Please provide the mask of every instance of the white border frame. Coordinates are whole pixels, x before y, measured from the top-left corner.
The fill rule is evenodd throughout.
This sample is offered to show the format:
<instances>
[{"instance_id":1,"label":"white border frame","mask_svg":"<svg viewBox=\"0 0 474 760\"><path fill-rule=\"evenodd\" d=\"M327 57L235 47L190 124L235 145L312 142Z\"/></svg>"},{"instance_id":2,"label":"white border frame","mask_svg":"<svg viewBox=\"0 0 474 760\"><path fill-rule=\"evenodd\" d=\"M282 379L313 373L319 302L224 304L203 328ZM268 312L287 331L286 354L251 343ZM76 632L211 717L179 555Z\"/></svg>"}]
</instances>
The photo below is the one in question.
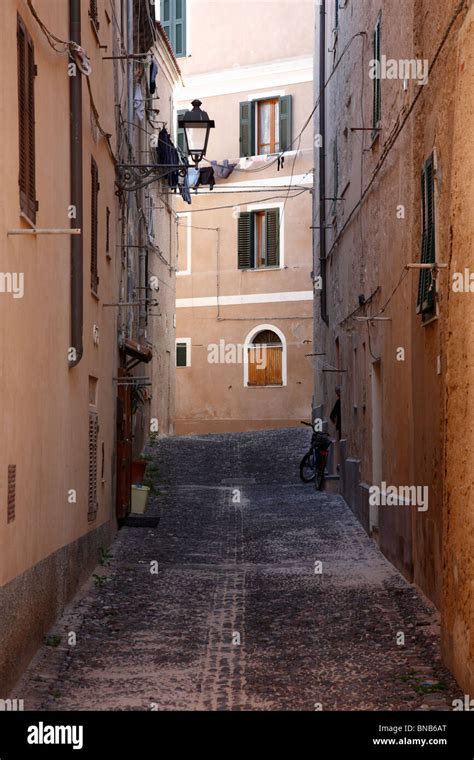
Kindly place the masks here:
<instances>
[{"instance_id":1,"label":"white border frame","mask_svg":"<svg viewBox=\"0 0 474 760\"><path fill-rule=\"evenodd\" d=\"M178 343L182 343L186 344L186 367L191 367L191 355L192 339L189 337L185 338L176 338L175 343L175 369L183 369L183 367L177 365L177 351L176 351Z\"/></svg>"},{"instance_id":2,"label":"white border frame","mask_svg":"<svg viewBox=\"0 0 474 760\"><path fill-rule=\"evenodd\" d=\"M279 388L287 386L287 346L286 339L282 331L278 328L271 324L261 324L251 329L244 342L244 360L243 364L244 374L244 388ZM270 330L276 333L281 340L282 348L282 385L250 386L248 382L249 378L248 365L248 350L252 345L253 338L260 332L264 330Z\"/></svg>"},{"instance_id":3,"label":"white border frame","mask_svg":"<svg viewBox=\"0 0 474 760\"><path fill-rule=\"evenodd\" d=\"M181 226L187 230L186 237L186 269L182 270L179 269L179 251L177 251L177 260L176 258L177 267L176 276L191 275L192 255L192 233L191 220L192 218L190 212L179 212L175 215L179 218L187 218L187 224ZM178 241L179 239L179 231L180 223L178 223Z\"/></svg>"}]
</instances>

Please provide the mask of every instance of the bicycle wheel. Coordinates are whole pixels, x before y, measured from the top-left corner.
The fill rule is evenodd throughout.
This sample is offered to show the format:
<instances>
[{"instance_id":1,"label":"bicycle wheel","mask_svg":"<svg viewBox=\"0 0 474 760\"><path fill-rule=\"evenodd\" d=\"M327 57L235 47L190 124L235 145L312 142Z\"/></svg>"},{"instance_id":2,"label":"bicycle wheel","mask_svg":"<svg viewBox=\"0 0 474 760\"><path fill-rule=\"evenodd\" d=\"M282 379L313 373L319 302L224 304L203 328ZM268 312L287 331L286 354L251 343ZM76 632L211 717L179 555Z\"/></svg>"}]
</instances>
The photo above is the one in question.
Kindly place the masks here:
<instances>
[{"instance_id":1,"label":"bicycle wheel","mask_svg":"<svg viewBox=\"0 0 474 760\"><path fill-rule=\"evenodd\" d=\"M300 463L300 477L303 482L307 483L312 482L315 478L315 469L314 456L312 450L303 457Z\"/></svg>"}]
</instances>

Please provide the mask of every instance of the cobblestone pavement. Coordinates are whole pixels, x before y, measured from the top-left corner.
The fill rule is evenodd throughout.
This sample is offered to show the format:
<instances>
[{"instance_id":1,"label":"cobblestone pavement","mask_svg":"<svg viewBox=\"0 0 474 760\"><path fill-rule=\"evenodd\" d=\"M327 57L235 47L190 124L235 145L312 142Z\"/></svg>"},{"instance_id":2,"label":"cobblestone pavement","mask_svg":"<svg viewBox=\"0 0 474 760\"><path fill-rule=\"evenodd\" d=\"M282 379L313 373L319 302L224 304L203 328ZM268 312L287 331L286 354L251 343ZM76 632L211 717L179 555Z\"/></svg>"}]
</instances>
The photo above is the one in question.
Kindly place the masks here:
<instances>
[{"instance_id":1,"label":"cobblestone pavement","mask_svg":"<svg viewBox=\"0 0 474 760\"><path fill-rule=\"evenodd\" d=\"M17 688L16 696L25 698L26 709L202 710L427 710L448 709L460 690L439 661L437 616L432 609L384 558L340 498L299 482L298 463L308 444L308 431L293 429L238 434L167 438L158 442L152 450L151 474L156 490L153 509L162 515L157 529L123 527L111 549L112 561L96 570L95 575L52 630L48 646L43 646ZM406 645L398 643L403 632Z\"/></svg>"}]
</instances>

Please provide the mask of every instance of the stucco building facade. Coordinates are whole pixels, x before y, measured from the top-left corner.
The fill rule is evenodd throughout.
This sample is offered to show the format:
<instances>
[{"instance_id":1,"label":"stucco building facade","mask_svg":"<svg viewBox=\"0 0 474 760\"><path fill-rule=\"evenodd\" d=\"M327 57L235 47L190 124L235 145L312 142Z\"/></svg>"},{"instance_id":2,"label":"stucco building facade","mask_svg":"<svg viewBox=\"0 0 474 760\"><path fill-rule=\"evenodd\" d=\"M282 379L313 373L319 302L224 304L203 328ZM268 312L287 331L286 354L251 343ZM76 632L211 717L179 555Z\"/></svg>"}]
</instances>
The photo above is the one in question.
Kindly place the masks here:
<instances>
[{"instance_id":1,"label":"stucco building facade","mask_svg":"<svg viewBox=\"0 0 474 760\"><path fill-rule=\"evenodd\" d=\"M472 553L472 514L469 405L472 376L469 350L473 303L469 292L456 292L455 279L472 261L472 219L469 211L472 194L470 139L472 116L472 3L409 1L397 3L327 1L316 5L316 41L315 72L315 99L322 97L314 117L316 182L313 208L315 292L314 352L323 354L324 362L315 361L313 414L326 420L339 385L342 405L341 489L347 501L387 557L436 604L441 611L445 660L465 689L474 689L474 613ZM398 495L389 503L386 496L394 486Z\"/></svg>"},{"instance_id":2,"label":"stucco building facade","mask_svg":"<svg viewBox=\"0 0 474 760\"><path fill-rule=\"evenodd\" d=\"M159 205L160 186L155 183L146 198L124 190L118 164L147 163L150 137L142 138L143 121L154 116L170 122L173 112L173 90L179 80L179 69L162 28L155 25L152 5L144 1L6 0L0 7L3 44L0 56L4 80L0 105L3 126L1 152L4 175L0 204L0 233L3 241L0 304L3 412L0 495L3 510L0 525L0 695L4 697L62 609L90 573L111 541L118 522L130 509L130 467L151 429L150 416L158 419L157 433L173 430L174 364L165 358L174 350L174 249L163 231L170 212ZM147 94L152 56L158 65L154 100L145 101L143 119L136 96L137 84ZM146 391L140 413L132 413L142 403L135 390L141 385ZM159 244L162 260L150 261ZM146 238L154 223L155 238ZM151 136L159 127L148 127Z\"/></svg>"},{"instance_id":3,"label":"stucco building facade","mask_svg":"<svg viewBox=\"0 0 474 760\"><path fill-rule=\"evenodd\" d=\"M176 120L196 98L217 126L211 132L204 169L214 168L215 187L200 183L197 194L191 189L191 205L178 198L176 231L178 247L176 361L176 432L181 433L215 432L295 425L310 416L312 329L311 238L312 140L311 125L302 131L311 109L313 68L313 3L273 2L270 14L268 3L247 4L244 14L239 4L189 0L185 3L170 3L171 15L161 19L179 50L184 86L176 95ZM203 18L213 18L212 46L199 29ZM266 28L265 45L261 45L260 30ZM175 143L183 139L176 127ZM184 14L176 20L177 8ZM276 34L284 26L286 35ZM232 42L227 35L232 28Z\"/></svg>"}]
</instances>

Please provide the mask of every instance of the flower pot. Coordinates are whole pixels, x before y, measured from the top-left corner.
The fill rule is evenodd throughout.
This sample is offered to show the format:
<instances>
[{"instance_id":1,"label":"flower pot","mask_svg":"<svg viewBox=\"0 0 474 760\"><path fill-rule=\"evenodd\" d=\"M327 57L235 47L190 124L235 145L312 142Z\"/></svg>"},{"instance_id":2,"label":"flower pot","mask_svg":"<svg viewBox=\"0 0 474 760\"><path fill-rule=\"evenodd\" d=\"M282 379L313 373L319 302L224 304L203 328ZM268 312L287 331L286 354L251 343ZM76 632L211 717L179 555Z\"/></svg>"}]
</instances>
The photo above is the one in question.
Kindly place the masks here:
<instances>
[{"instance_id":1,"label":"flower pot","mask_svg":"<svg viewBox=\"0 0 474 760\"><path fill-rule=\"evenodd\" d=\"M140 460L132 460L131 475L131 480L132 484L142 484L147 464L146 460L138 459Z\"/></svg>"},{"instance_id":2,"label":"flower pot","mask_svg":"<svg viewBox=\"0 0 474 760\"><path fill-rule=\"evenodd\" d=\"M146 510L147 501L150 489L149 487L141 485L131 485L131 514L143 514Z\"/></svg>"}]
</instances>

